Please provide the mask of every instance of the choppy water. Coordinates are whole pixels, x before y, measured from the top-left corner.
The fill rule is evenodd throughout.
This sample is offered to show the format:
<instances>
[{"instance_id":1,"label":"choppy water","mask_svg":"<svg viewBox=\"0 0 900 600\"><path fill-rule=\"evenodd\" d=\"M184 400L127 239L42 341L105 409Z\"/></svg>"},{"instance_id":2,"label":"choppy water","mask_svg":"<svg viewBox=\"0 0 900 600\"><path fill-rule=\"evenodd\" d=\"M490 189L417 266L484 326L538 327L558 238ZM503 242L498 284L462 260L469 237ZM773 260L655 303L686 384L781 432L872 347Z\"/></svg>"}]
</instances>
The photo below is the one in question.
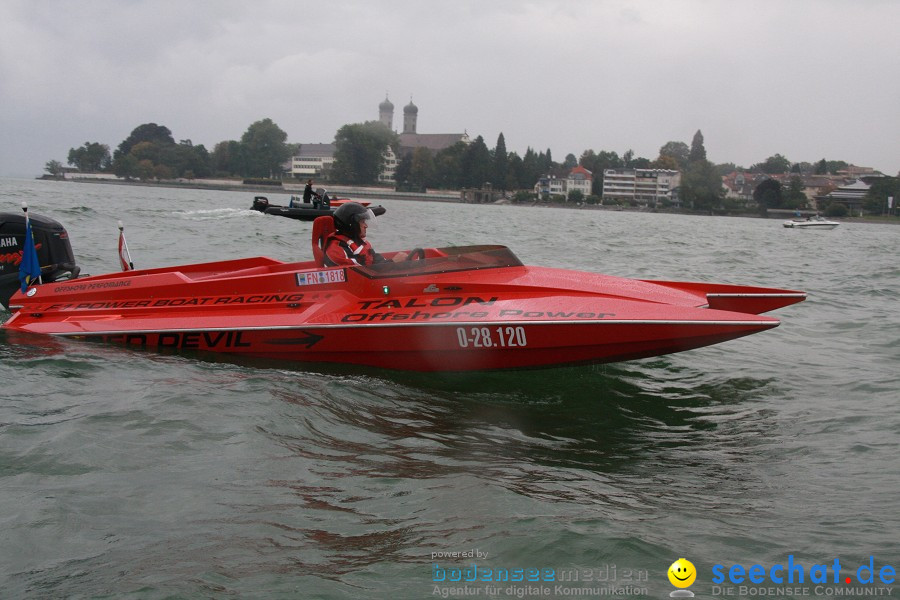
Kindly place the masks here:
<instances>
[{"instance_id":1,"label":"choppy water","mask_svg":"<svg viewBox=\"0 0 900 600\"><path fill-rule=\"evenodd\" d=\"M713 566L801 563L831 565L837 557L849 576L870 559L900 569L900 316L900 227L848 223L828 232L784 230L778 221L393 201L384 200L388 211L370 236L378 249L490 242L508 244L524 262L647 278L700 280L803 289L810 300L777 312L783 326L742 340L662 358L595 367L483 375L400 374L361 369L275 367L41 339L22 345L0 331L0 596L7 598L427 598L462 589L482 597L556 598L576 595L584 587L616 598L669 596L668 567L678 556L690 559L699 573L691 588L698 597L747 597L757 591L713 589ZM283 259L309 259L309 224L249 212L252 194L0 179L0 211L17 211L21 202L64 223L84 273L116 270L116 220L123 220L135 264L144 267L263 254ZM434 579L471 576L473 563L480 579L487 569L577 569L594 575L594 583L468 583ZM809 592L790 592L786 597L833 597L807 580ZM488 556L437 558L433 554L474 551Z\"/></svg>"}]
</instances>

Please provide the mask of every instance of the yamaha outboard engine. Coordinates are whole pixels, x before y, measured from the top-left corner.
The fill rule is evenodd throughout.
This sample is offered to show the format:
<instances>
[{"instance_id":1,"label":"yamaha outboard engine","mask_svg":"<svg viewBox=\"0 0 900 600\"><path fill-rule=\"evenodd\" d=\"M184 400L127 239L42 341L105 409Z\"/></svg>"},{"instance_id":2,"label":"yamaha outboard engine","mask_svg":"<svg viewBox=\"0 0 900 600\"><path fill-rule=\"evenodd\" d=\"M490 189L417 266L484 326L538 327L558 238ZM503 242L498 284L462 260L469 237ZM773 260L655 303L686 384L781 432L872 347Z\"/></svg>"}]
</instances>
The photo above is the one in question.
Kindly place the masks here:
<instances>
[{"instance_id":1,"label":"yamaha outboard engine","mask_svg":"<svg viewBox=\"0 0 900 600\"><path fill-rule=\"evenodd\" d=\"M316 193L318 197L318 202L314 201L314 208L330 208L330 199L327 193L327 190L323 188L317 188Z\"/></svg>"},{"instance_id":2,"label":"yamaha outboard engine","mask_svg":"<svg viewBox=\"0 0 900 600\"><path fill-rule=\"evenodd\" d=\"M35 214L29 214L36 250L41 268L41 279L43 283L76 278L80 272L80 268L76 264L67 232L60 223L51 218ZM21 286L18 274L22 259L25 236L25 213L0 213L0 303L8 310L11 297Z\"/></svg>"},{"instance_id":3,"label":"yamaha outboard engine","mask_svg":"<svg viewBox=\"0 0 900 600\"><path fill-rule=\"evenodd\" d=\"M263 213L266 213L266 210L270 207L269 202L267 198L263 196L256 196L251 207L252 210L256 210Z\"/></svg>"}]
</instances>

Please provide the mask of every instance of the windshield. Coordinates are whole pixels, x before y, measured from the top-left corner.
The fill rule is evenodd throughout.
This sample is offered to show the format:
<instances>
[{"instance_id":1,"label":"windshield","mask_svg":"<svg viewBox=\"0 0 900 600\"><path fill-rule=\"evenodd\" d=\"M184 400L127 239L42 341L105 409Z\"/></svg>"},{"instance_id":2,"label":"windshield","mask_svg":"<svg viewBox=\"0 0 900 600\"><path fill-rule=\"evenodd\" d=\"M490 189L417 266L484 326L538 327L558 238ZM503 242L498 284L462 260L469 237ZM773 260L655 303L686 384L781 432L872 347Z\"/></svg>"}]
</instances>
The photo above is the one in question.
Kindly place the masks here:
<instances>
[{"instance_id":1,"label":"windshield","mask_svg":"<svg viewBox=\"0 0 900 600\"><path fill-rule=\"evenodd\" d=\"M385 277L394 277L406 275L415 275L516 266L522 266L521 262L508 247L496 245L482 245L426 249L426 258L396 262L383 262L358 268L361 273L372 278Z\"/></svg>"}]
</instances>

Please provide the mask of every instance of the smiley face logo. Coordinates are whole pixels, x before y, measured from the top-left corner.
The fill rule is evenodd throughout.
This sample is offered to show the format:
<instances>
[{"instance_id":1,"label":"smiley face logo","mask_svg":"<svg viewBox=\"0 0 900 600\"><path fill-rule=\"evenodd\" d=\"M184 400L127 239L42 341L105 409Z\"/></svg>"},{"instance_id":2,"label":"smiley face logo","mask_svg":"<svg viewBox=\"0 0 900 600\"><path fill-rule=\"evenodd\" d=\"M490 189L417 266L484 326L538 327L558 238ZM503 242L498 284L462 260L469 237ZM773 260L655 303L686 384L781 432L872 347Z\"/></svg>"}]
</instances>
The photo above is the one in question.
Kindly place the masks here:
<instances>
[{"instance_id":1,"label":"smiley face logo","mask_svg":"<svg viewBox=\"0 0 900 600\"><path fill-rule=\"evenodd\" d=\"M685 558L680 558L669 567L667 574L672 585L678 588L686 588L693 584L696 578L697 572L693 564Z\"/></svg>"}]
</instances>

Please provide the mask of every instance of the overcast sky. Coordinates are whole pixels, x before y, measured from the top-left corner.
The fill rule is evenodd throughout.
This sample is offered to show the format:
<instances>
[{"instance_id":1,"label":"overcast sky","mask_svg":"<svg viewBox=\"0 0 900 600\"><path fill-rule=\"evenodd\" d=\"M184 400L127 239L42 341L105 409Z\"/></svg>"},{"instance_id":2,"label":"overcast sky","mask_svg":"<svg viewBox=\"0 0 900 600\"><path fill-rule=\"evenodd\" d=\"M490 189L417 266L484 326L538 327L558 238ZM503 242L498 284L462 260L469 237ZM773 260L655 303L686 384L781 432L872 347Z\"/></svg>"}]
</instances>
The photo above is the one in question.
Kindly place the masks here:
<instances>
[{"instance_id":1,"label":"overcast sky","mask_svg":"<svg viewBox=\"0 0 900 600\"><path fill-rule=\"evenodd\" d=\"M0 0L0 176L39 176L50 159L66 162L69 149L90 142L106 143L112 151L139 125L152 122L169 127L176 141L188 139L211 150L218 141L239 139L251 123L269 117L288 134L288 143L331 143L339 126L378 119L378 104L388 95L395 106L394 128L402 129L402 109L411 99L418 107L418 132L480 134L491 149L502 131L509 151L550 150L557 161L593 148L655 159L661 146L670 141L690 142L697 129L702 131L709 160L749 166L779 152L792 161L842 160L896 175L900 169L900 0L571 0L567 1L481 0L319 0L78 0Z\"/></svg>"}]
</instances>

